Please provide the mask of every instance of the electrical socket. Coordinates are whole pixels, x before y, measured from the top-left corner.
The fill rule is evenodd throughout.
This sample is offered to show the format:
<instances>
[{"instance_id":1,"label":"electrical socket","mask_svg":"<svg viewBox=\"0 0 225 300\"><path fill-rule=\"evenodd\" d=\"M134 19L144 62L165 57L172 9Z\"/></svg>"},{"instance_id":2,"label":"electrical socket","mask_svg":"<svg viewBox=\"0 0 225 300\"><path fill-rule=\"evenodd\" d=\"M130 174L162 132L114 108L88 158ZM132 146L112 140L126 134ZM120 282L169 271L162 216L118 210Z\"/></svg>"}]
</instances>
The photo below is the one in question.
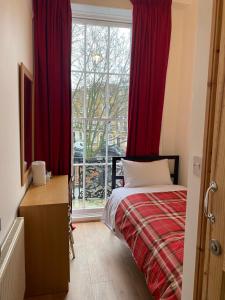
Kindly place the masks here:
<instances>
[{"instance_id":1,"label":"electrical socket","mask_svg":"<svg viewBox=\"0 0 225 300\"><path fill-rule=\"evenodd\" d=\"M202 160L202 158L198 156L194 156L193 159L193 174L199 177L201 176Z\"/></svg>"}]
</instances>

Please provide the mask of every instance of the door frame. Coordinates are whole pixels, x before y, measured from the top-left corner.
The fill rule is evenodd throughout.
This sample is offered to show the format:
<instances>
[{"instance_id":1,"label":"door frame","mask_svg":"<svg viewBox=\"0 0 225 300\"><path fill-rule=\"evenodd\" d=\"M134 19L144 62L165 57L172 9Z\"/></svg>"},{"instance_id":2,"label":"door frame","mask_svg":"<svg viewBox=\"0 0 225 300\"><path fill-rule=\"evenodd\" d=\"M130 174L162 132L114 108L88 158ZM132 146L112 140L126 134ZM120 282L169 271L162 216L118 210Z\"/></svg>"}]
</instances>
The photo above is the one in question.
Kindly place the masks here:
<instances>
[{"instance_id":1,"label":"door frame","mask_svg":"<svg viewBox=\"0 0 225 300\"><path fill-rule=\"evenodd\" d=\"M208 77L205 120L204 137L203 148L202 173L200 191L199 211L198 222L197 242L196 249L196 258L195 271L194 290L193 299L198 300L202 299L202 296L204 277L205 245L206 241L206 237L207 221L204 215L204 197L210 182L210 178L212 157L213 133L214 131L214 123L216 115L215 107L216 107L217 82L218 76L218 70L221 38L222 18L222 10L223 0L213 0L213 6L212 19L211 36L210 53Z\"/></svg>"}]
</instances>

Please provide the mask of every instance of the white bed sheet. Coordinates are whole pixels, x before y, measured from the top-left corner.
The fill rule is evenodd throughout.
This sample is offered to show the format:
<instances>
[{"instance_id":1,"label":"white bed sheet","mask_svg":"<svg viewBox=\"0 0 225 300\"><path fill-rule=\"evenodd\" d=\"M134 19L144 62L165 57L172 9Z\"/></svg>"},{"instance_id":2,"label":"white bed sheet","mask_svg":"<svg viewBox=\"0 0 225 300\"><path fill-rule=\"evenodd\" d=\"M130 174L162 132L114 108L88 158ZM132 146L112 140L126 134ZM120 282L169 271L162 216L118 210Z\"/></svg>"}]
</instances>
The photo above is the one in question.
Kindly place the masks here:
<instances>
[{"instance_id":1,"label":"white bed sheet","mask_svg":"<svg viewBox=\"0 0 225 300\"><path fill-rule=\"evenodd\" d=\"M115 217L117 209L120 203L123 199L129 195L140 193L145 193L162 192L173 191L186 190L187 188L183 186L177 185L157 185L155 186L145 187L127 188L123 187L114 189L109 199L108 200L104 210L102 220L105 224L110 229L116 233L117 232L115 226Z\"/></svg>"}]
</instances>

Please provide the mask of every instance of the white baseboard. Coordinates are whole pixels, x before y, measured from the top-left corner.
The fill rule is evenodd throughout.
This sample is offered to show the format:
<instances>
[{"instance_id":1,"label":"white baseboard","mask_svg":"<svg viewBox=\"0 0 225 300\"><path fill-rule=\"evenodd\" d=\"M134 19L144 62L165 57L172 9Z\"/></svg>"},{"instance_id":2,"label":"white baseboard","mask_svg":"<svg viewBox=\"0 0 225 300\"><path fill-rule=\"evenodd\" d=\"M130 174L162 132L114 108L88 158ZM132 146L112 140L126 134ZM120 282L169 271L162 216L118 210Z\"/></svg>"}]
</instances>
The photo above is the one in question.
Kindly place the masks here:
<instances>
[{"instance_id":1,"label":"white baseboard","mask_svg":"<svg viewBox=\"0 0 225 300\"><path fill-rule=\"evenodd\" d=\"M77 222L81 222L96 221L100 221L102 216L103 210L104 209L76 209L78 210L73 210L72 215L72 221Z\"/></svg>"}]
</instances>

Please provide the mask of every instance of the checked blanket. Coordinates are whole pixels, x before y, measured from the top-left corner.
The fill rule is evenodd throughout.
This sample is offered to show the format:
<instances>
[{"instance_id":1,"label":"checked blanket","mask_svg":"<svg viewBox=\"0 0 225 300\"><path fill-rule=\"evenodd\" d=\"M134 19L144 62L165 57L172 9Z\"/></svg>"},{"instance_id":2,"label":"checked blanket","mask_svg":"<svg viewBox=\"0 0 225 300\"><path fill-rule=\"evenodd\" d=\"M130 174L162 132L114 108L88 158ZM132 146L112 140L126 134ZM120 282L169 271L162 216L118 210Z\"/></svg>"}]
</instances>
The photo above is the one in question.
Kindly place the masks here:
<instances>
[{"instance_id":1,"label":"checked blanket","mask_svg":"<svg viewBox=\"0 0 225 300\"><path fill-rule=\"evenodd\" d=\"M142 193L127 196L119 205L116 214L116 228L123 236L130 248L136 263L140 270L144 273L149 290L156 300L176 300L181 299L182 273L184 242L185 219L186 207L186 191L176 191L172 192Z\"/></svg>"}]
</instances>

